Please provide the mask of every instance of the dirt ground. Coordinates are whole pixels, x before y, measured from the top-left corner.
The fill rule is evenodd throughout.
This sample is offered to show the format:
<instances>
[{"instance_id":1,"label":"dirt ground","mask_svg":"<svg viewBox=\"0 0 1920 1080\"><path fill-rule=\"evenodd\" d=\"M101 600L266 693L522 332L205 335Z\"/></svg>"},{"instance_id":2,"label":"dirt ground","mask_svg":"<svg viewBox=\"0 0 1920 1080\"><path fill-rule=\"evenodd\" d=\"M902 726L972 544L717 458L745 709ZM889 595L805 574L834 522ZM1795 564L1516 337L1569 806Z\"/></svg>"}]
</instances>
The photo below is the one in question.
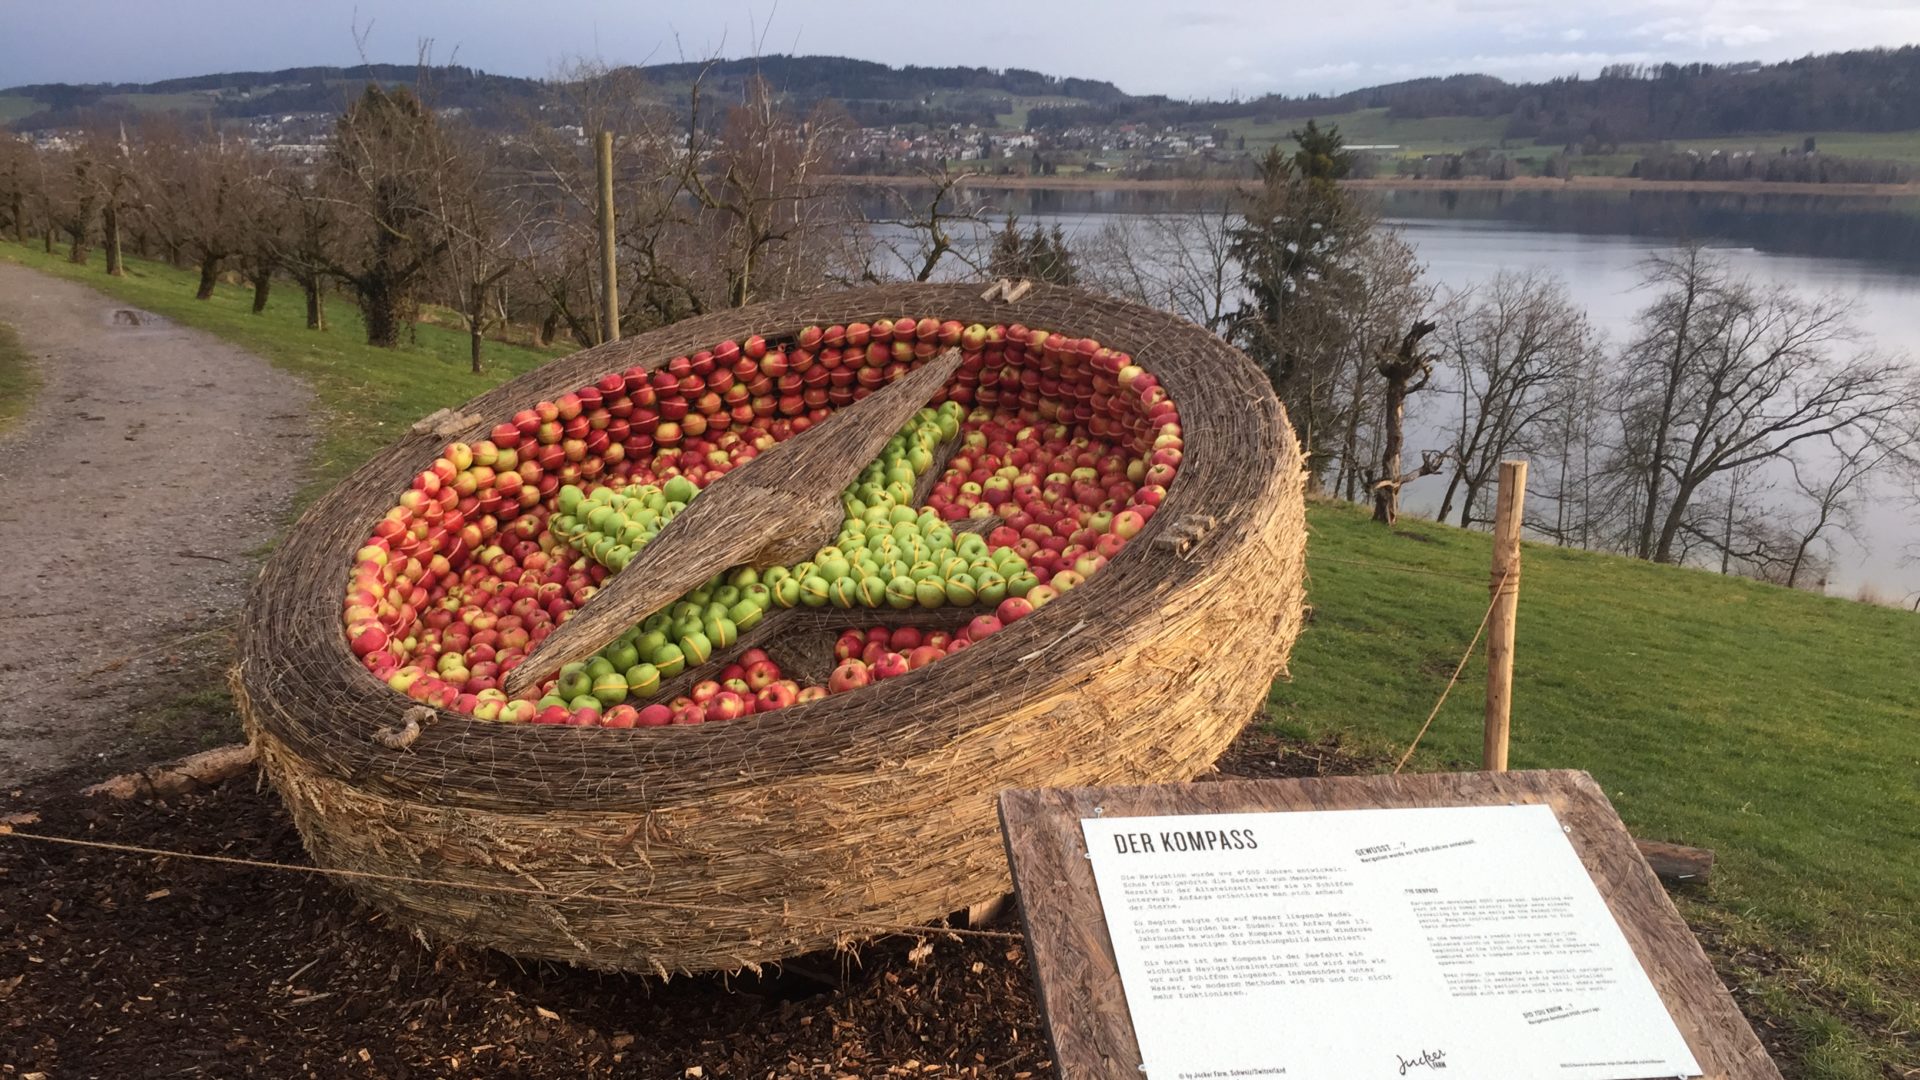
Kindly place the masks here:
<instances>
[{"instance_id":1,"label":"dirt ground","mask_svg":"<svg viewBox=\"0 0 1920 1080\"><path fill-rule=\"evenodd\" d=\"M0 791L63 767L90 764L98 771L231 739L231 715L211 687L226 659L225 629L255 571L258 554L278 531L311 449L310 394L303 384L248 353L70 283L0 262L0 319L13 325L45 384L27 416L0 441L0 698Z\"/></svg>"},{"instance_id":2,"label":"dirt ground","mask_svg":"<svg viewBox=\"0 0 1920 1080\"><path fill-rule=\"evenodd\" d=\"M915 963L907 938L875 942L856 954L802 957L762 976L659 979L605 975L453 947L428 948L323 879L219 865L0 840L0 1077L375 1077L485 1076L507 1078L1052 1077L1024 948L1016 939L932 937L933 955ZM153 804L39 794L0 794L0 819L31 810L40 817L23 830L280 862L306 862L297 835L270 788L260 791L249 773L202 794ZM1223 773L1248 776L1323 775L1371 768L1331 746L1281 746L1270 736L1249 734L1222 763ZM1011 918L992 929L1018 932Z\"/></svg>"}]
</instances>

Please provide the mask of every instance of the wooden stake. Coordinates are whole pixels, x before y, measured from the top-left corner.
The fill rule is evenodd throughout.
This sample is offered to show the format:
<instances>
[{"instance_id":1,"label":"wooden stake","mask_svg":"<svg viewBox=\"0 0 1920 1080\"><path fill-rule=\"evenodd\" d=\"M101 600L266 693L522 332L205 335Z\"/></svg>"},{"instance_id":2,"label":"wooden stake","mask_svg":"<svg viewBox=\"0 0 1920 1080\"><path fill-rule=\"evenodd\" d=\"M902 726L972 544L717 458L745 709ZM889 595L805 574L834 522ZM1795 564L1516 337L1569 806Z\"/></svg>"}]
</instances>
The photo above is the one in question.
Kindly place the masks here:
<instances>
[{"instance_id":1,"label":"wooden stake","mask_svg":"<svg viewBox=\"0 0 1920 1080\"><path fill-rule=\"evenodd\" d=\"M1503 773L1508 764L1513 656L1521 561L1520 546L1527 467L1525 460L1500 462L1490 586L1493 603L1488 629L1485 722L1483 746L1483 769Z\"/></svg>"},{"instance_id":2,"label":"wooden stake","mask_svg":"<svg viewBox=\"0 0 1920 1080\"><path fill-rule=\"evenodd\" d=\"M601 254L603 341L614 341L620 338L616 253L616 236L613 185L612 134L604 131L596 134L596 148L598 191L598 214Z\"/></svg>"}]
</instances>

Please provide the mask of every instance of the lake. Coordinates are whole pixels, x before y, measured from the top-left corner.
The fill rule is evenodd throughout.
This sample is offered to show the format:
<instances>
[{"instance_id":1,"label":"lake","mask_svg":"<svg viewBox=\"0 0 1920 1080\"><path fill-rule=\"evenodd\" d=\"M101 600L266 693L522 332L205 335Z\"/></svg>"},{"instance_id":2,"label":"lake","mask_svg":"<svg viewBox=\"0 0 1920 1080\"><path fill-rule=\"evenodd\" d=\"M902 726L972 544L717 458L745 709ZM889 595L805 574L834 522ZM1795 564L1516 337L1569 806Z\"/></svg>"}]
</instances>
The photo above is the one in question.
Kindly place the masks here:
<instances>
[{"instance_id":1,"label":"lake","mask_svg":"<svg viewBox=\"0 0 1920 1080\"><path fill-rule=\"evenodd\" d=\"M1381 195L1382 210L1416 250L1430 280L1445 289L1466 288L1505 269L1537 268L1558 275L1595 325L1616 345L1631 335L1634 316L1651 298L1637 288L1641 261L1683 237L1699 238L1724 255L1739 274L1808 291L1834 293L1854 303L1857 324L1881 350L1912 355L1920 349L1920 203L1910 199L1646 193L1464 192L1392 192ZM1855 536L1836 535L1830 591L1852 597L1865 585L1893 599L1920 592L1920 567L1908 559L1920 530L1920 507L1885 489L1861 498ZM989 216L1015 211L1027 223L1060 224L1070 237L1093 237L1115 216L1186 209L1179 197L1160 191L976 191L970 195ZM1409 402L1409 449L1442 446L1447 400L1432 393ZM1406 503L1412 512L1432 513L1444 481L1436 477L1409 486Z\"/></svg>"}]
</instances>

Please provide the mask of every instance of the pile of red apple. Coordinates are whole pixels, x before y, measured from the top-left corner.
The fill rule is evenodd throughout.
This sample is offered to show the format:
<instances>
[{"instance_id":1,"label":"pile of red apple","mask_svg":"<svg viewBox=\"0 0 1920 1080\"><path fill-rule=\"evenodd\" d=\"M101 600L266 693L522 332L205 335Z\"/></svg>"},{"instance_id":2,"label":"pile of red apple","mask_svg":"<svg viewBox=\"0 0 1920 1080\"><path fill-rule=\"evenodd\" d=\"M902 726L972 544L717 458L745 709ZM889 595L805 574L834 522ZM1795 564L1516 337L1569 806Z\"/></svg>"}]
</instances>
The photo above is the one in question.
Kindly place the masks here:
<instances>
[{"instance_id":1,"label":"pile of red apple","mask_svg":"<svg viewBox=\"0 0 1920 1080\"><path fill-rule=\"evenodd\" d=\"M357 553L343 612L348 643L370 672L409 697L486 720L628 727L735 719L901 676L998 631L1094 575L1146 526L1182 464L1179 414L1154 376L1099 342L1025 328L905 318L802 330L790 340L746 339L673 359L651 372L632 367L520 412L476 443L450 445L406 490ZM697 489L877 389L953 344L963 349L962 367L932 404L954 403L965 411L953 453L922 510L950 522L985 518L987 547L1020 555L1033 578L1024 592L981 607L957 630L882 628L843 635L827 686L802 687L757 649L714 657L685 694L668 701L603 701L586 692L566 699L553 672L535 692L510 700L500 683L554 627L589 599L612 571L550 530L560 489L665 485L678 476Z\"/></svg>"}]
</instances>

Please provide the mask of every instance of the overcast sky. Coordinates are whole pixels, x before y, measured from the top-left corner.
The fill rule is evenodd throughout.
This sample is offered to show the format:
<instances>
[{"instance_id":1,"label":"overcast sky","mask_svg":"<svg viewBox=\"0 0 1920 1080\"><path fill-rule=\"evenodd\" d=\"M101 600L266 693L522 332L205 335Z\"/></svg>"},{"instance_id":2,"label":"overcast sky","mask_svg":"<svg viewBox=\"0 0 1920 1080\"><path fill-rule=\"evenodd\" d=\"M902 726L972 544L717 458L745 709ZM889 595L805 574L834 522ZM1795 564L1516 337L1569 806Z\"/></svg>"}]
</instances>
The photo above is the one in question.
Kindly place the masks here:
<instances>
[{"instance_id":1,"label":"overcast sky","mask_svg":"<svg viewBox=\"0 0 1920 1080\"><path fill-rule=\"evenodd\" d=\"M1611 0L1603 5L1569 0L1271 0L1264 2L977 0L963 5L867 0L594 0L37 0L0 0L7 13L0 36L0 86L37 82L148 81L182 75L356 62L355 23L368 32L368 58L411 63L419 39L433 38L435 55L498 73L543 76L571 57L593 56L615 64L776 51L844 55L887 62L1017 67L1110 80L1129 92L1211 97L1341 90L1414 76L1472 71L1525 80L1575 73L1590 75L1613 61L1782 59L1817 52L1920 42L1920 3L1915 0Z\"/></svg>"}]
</instances>

